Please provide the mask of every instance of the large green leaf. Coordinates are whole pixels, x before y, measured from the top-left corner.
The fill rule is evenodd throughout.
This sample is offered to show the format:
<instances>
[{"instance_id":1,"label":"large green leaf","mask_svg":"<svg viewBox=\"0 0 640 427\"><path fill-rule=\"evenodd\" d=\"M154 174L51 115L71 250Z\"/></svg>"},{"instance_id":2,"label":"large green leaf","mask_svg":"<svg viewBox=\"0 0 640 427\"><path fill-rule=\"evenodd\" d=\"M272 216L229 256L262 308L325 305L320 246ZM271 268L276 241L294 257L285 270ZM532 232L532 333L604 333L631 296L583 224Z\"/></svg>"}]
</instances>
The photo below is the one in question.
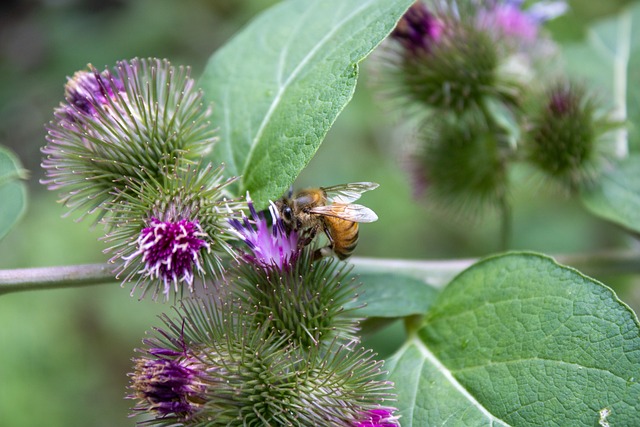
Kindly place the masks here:
<instances>
[{"instance_id":1,"label":"large green leaf","mask_svg":"<svg viewBox=\"0 0 640 427\"><path fill-rule=\"evenodd\" d=\"M476 264L459 275L441 293L422 326L389 362L390 379L395 382L403 427L508 425L513 426L640 426L640 326L634 313L616 297L612 290L570 268L560 266L548 257L536 254L512 253L487 259Z\"/></svg>"},{"instance_id":2,"label":"large green leaf","mask_svg":"<svg viewBox=\"0 0 640 427\"><path fill-rule=\"evenodd\" d=\"M625 159L616 169L609 172L601 177L596 188L583 192L582 199L584 204L592 213L617 224L627 229L640 233L640 156L635 155Z\"/></svg>"},{"instance_id":3,"label":"large green leaf","mask_svg":"<svg viewBox=\"0 0 640 427\"><path fill-rule=\"evenodd\" d=\"M220 142L214 147L209 160L226 163L226 174L239 176L240 194L248 190L259 207L265 207L268 200L280 197L314 155L330 127L353 95L358 74L358 63L372 51L392 29L413 0L288 0L277 5L262 14L211 57L200 82L208 99L214 102L213 122L219 127Z\"/></svg>"},{"instance_id":4,"label":"large green leaf","mask_svg":"<svg viewBox=\"0 0 640 427\"><path fill-rule=\"evenodd\" d=\"M5 148L0 146L0 239L4 237L23 215L26 209L27 199L27 195L26 186L22 180L25 176L25 172L16 156Z\"/></svg>"}]
</instances>

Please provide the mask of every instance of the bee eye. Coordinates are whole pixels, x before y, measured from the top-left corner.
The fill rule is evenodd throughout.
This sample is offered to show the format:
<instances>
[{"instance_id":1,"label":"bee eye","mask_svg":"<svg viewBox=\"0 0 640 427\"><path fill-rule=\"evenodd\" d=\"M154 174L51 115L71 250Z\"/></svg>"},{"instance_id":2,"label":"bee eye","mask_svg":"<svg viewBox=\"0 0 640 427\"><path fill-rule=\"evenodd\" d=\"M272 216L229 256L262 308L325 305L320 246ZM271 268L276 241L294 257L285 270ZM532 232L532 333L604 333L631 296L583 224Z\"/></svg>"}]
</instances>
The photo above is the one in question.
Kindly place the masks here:
<instances>
[{"instance_id":1,"label":"bee eye","mask_svg":"<svg viewBox=\"0 0 640 427\"><path fill-rule=\"evenodd\" d=\"M293 218L293 215L292 210L289 206L285 206L282 211L282 214L286 222L291 222Z\"/></svg>"}]
</instances>

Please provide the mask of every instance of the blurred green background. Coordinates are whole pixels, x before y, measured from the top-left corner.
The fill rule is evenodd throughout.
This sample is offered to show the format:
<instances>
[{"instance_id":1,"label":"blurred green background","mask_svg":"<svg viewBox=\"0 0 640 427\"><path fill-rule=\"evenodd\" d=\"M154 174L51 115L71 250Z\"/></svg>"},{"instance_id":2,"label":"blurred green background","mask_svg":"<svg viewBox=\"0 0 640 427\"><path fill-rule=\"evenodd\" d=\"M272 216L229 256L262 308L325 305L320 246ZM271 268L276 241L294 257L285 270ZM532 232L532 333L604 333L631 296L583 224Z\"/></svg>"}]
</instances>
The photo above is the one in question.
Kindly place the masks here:
<instances>
[{"instance_id":1,"label":"blurred green background","mask_svg":"<svg viewBox=\"0 0 640 427\"><path fill-rule=\"evenodd\" d=\"M42 177L39 148L45 143L44 124L52 118L52 111L62 99L66 77L90 63L100 69L121 59L152 56L170 59L174 65L191 65L194 78L200 75L210 54L259 11L276 2L263 0L133 0L35 0L31 1L5 1L0 8L0 143L13 149L29 171L30 207L21 222L0 244L0 269L105 262L104 244L97 241L101 230L92 230L89 223L75 223L72 218L60 218L64 211L37 181ZM87 288L19 293L0 297L0 426L134 426L135 420L126 418L132 401L124 399L134 347L139 346L145 331L158 324L156 315L169 309L169 305L138 300L115 283ZM341 115L312 162L297 181L299 186L329 185L363 180L380 182L381 188L363 197L363 202L379 214L380 221L363 226L356 255L394 258L437 259L483 256L499 250L499 219L490 213L471 221L455 220L424 202L412 200L410 182L398 158L399 141L407 135L392 122L372 88L371 65L366 60L354 100ZM577 202L532 185L525 170L514 172L514 226L510 248L541 251L550 254L613 250L637 247L637 242L617 228L589 215ZM579 40L587 23L617 9L625 1L597 2L584 0L572 2L573 12L551 27L559 38ZM640 310L640 284L634 276L597 277L616 289L622 300ZM397 326L370 342L386 355L391 347L377 346L397 331Z\"/></svg>"}]
</instances>

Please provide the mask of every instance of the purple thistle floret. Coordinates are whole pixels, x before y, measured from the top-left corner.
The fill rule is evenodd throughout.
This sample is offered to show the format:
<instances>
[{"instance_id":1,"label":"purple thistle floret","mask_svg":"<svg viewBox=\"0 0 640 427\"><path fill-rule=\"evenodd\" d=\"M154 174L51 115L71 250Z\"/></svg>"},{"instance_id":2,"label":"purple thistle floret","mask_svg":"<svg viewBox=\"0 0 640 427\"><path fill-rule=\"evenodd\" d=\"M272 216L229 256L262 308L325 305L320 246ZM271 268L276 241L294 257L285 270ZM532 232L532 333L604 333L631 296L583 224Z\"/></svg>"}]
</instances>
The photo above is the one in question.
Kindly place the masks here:
<instances>
[{"instance_id":1,"label":"purple thistle floret","mask_svg":"<svg viewBox=\"0 0 640 427\"><path fill-rule=\"evenodd\" d=\"M354 424L354 427L399 427L400 425L398 421L399 417L392 414L397 409L388 407L382 407L380 408L370 410L362 414L362 419L358 421Z\"/></svg>"},{"instance_id":2,"label":"purple thistle floret","mask_svg":"<svg viewBox=\"0 0 640 427\"><path fill-rule=\"evenodd\" d=\"M78 71L69 80L65 88L65 98L69 105L63 105L63 109L66 114L68 119L72 121L78 121L78 114L92 115L96 115L99 109L107 106L113 101L116 92L125 92L124 83L120 79L113 77L111 73L107 70L100 74L95 68L91 67L91 71Z\"/></svg>"},{"instance_id":3,"label":"purple thistle floret","mask_svg":"<svg viewBox=\"0 0 640 427\"><path fill-rule=\"evenodd\" d=\"M136 243L138 248L133 254L123 257L126 266L141 255L144 268L139 270L139 274L152 279L161 279L164 283L164 295L168 298L172 283L177 293L179 282L186 282L191 293L193 289L193 268L196 267L198 271L202 271L200 260L200 250L204 248L209 251L210 245L202 238L207 236L200 226L197 220L192 221L183 219L176 222L162 221L156 218L151 218L149 225L141 231Z\"/></svg>"},{"instance_id":4,"label":"purple thistle floret","mask_svg":"<svg viewBox=\"0 0 640 427\"><path fill-rule=\"evenodd\" d=\"M164 359L139 359L136 365L136 373L133 378L136 395L142 402L135 407L134 411L144 411L151 410L156 412L162 417L173 415L178 415L182 418L189 418L199 407L198 402L205 390L205 386L200 382L198 370L192 367L189 359L178 359L174 360Z\"/></svg>"},{"instance_id":5,"label":"purple thistle floret","mask_svg":"<svg viewBox=\"0 0 640 427\"><path fill-rule=\"evenodd\" d=\"M433 45L439 41L443 32L443 25L434 15L430 13L425 4L421 2L415 2L407 11L398 23L391 35L397 41L411 54L422 54L430 52Z\"/></svg>"},{"instance_id":6,"label":"purple thistle floret","mask_svg":"<svg viewBox=\"0 0 640 427\"><path fill-rule=\"evenodd\" d=\"M200 361L187 353L186 345L182 343L183 351L158 347L147 350L146 352L155 358L142 357L136 359L135 371L131 376L131 389L135 392L127 398L140 400L132 410L145 412L149 411L156 412L160 418L175 416L182 420L189 420L197 411L206 398L206 386L203 381L206 377L206 370Z\"/></svg>"},{"instance_id":7,"label":"purple thistle floret","mask_svg":"<svg viewBox=\"0 0 640 427\"><path fill-rule=\"evenodd\" d=\"M269 209L272 219L272 227L269 227L268 222L263 214L257 212L248 194L247 202L252 218L250 220L243 212L241 220L234 218L229 220L233 232L246 243L251 253L244 253L243 258L248 262L263 268L276 268L281 271L291 265L299 256L298 234L294 231L287 231L283 221L279 216L277 208L271 202Z\"/></svg>"}]
</instances>

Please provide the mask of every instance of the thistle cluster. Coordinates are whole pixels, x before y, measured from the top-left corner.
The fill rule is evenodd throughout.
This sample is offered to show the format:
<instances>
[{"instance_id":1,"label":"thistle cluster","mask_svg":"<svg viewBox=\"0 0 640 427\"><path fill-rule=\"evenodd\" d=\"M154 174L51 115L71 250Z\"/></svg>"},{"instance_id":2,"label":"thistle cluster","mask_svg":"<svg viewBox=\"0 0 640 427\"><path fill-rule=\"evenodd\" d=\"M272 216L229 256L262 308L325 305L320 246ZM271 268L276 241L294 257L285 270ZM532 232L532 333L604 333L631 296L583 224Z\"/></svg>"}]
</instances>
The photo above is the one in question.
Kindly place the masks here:
<instances>
[{"instance_id":1,"label":"thistle cluster","mask_svg":"<svg viewBox=\"0 0 640 427\"><path fill-rule=\"evenodd\" d=\"M374 359L374 354L360 346L357 338L358 320L346 305L356 297L354 283L345 264L331 258L314 261L315 247L302 245L297 233L287 231L273 204L269 211L271 219L256 210L248 197L250 218L245 215L229 220L234 233L245 246L237 249L241 256L226 276L225 286L216 293L201 298L183 299L176 310L176 317L162 316L165 327L157 330L155 338L146 340L131 377L131 398L137 401L133 411L153 416L146 423L153 425L216 426L312 426L377 427L398 426L398 418L386 402L393 399L392 384L383 379L382 363Z\"/></svg>"},{"instance_id":2,"label":"thistle cluster","mask_svg":"<svg viewBox=\"0 0 640 427\"><path fill-rule=\"evenodd\" d=\"M358 345L358 320L346 306L358 295L347 266L334 259L315 260L316 248L286 227L273 202L265 213L257 211L248 193L243 203L227 190L234 178L223 177L223 167L197 161L215 141L201 92L196 90L187 68L175 68L166 61L154 59L120 61L115 68L99 71L93 67L76 73L67 83L64 102L54 111L54 120L49 123L43 163L48 188L62 192L62 203L82 217L93 215L105 228L104 239L118 278L133 284L131 292L177 300L174 316L162 315L164 327L156 330L134 361L129 398L136 400L132 413L144 416L141 424L165 426L397 426L397 415L385 402L393 398L392 385L383 379L382 365L371 351Z\"/></svg>"},{"instance_id":3,"label":"thistle cluster","mask_svg":"<svg viewBox=\"0 0 640 427\"><path fill-rule=\"evenodd\" d=\"M222 257L234 256L227 230L227 218L239 204L227 200L226 187L232 180L222 178L221 168L199 164L197 160L211 148L216 139L214 129L207 120L210 112L187 67L174 67L166 60L149 58L118 62L114 68L101 71L90 65L70 78L65 88L65 100L54 110L54 118L47 126L47 145L41 150L45 156L42 164L46 176L42 181L48 188L61 193L61 202L81 218L91 215L105 226L106 232L104 239L113 245L107 251L115 254L110 260L125 282L134 282L133 291L140 287L143 295L151 288L154 299L161 293L168 299L173 289L176 295L182 294L184 287L193 292L196 278L217 277L223 272Z\"/></svg>"},{"instance_id":4,"label":"thistle cluster","mask_svg":"<svg viewBox=\"0 0 640 427\"><path fill-rule=\"evenodd\" d=\"M457 213L476 212L487 206L506 207L511 184L508 180L510 166L520 160L532 165L551 181L572 193L591 183L609 160L608 132L616 126L603 104L578 83L565 76L555 60L559 54L552 40L544 31L543 23L564 13L567 7L563 1L539 2L526 9L520 0L464 1L424 2L418 1L411 6L392 33L384 51L384 76L390 98L399 101L398 110L415 112L420 124L416 139L408 148L407 160L417 195L426 194L429 201L451 208Z\"/></svg>"},{"instance_id":5,"label":"thistle cluster","mask_svg":"<svg viewBox=\"0 0 640 427\"><path fill-rule=\"evenodd\" d=\"M358 322L351 304L356 297L356 285L346 264L332 258L316 260L314 245L286 227L274 203L266 212L257 212L248 193L243 203L227 190L235 178L224 178L222 166L200 163L197 159L210 149L215 139L208 119L209 111L186 68L173 68L167 61L154 59L120 61L115 68L99 71L93 67L75 74L66 85L65 100L54 112L54 120L48 124L47 144L43 149L44 184L62 194L62 202L81 217L92 216L105 227L104 239L116 274L125 283L133 283L131 293L176 300L174 316L162 315L163 324L135 358L128 397L136 401L132 412L144 417L140 424L166 426L310 426L379 427L398 426L395 409L385 404L395 396L374 354L358 344Z\"/></svg>"}]
</instances>

